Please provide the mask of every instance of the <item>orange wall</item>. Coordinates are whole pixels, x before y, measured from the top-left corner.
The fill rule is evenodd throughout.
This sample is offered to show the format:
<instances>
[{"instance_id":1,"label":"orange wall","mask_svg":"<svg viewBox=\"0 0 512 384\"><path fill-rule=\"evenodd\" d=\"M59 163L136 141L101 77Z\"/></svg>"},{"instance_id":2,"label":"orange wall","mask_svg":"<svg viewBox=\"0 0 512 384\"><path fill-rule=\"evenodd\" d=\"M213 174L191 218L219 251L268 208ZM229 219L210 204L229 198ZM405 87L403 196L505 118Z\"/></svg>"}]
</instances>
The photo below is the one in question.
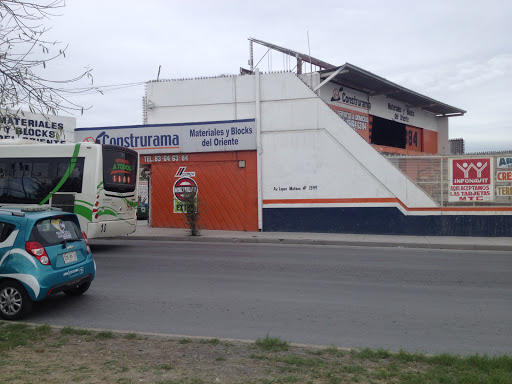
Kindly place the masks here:
<instances>
[{"instance_id":1,"label":"orange wall","mask_svg":"<svg viewBox=\"0 0 512 384\"><path fill-rule=\"evenodd\" d=\"M328 105L332 109L345 121L368 142L370 141L371 131L371 116L367 114L361 112L357 112L350 109L341 107L334 105ZM368 119L368 122L364 121Z\"/></svg>"},{"instance_id":2,"label":"orange wall","mask_svg":"<svg viewBox=\"0 0 512 384\"><path fill-rule=\"evenodd\" d=\"M424 129L414 127L406 125L406 149L408 150L422 152L423 146L422 147L423 135Z\"/></svg>"},{"instance_id":3,"label":"orange wall","mask_svg":"<svg viewBox=\"0 0 512 384\"><path fill-rule=\"evenodd\" d=\"M428 153L432 153L437 154L438 152L438 136L437 132L425 130L423 130L423 152Z\"/></svg>"},{"instance_id":4,"label":"orange wall","mask_svg":"<svg viewBox=\"0 0 512 384\"><path fill-rule=\"evenodd\" d=\"M147 161L147 155L140 155L141 165L151 165L151 208L151 225L155 227L188 228L183 213L174 213L174 195L173 191L174 183L180 178L175 176L180 167L186 167L185 172L195 172L194 180L197 184L200 215L200 225L201 229L258 231L257 188L257 174L256 151L241 151L237 152L225 152L159 155L151 155L152 162ZM245 160L245 169L238 166L241 160ZM179 161L163 161L163 159L169 160L175 155Z\"/></svg>"},{"instance_id":5,"label":"orange wall","mask_svg":"<svg viewBox=\"0 0 512 384\"><path fill-rule=\"evenodd\" d=\"M406 128L407 132L406 147L405 149L371 144L374 148L381 152L401 154L413 154L432 153L437 154L437 132L435 132L407 125ZM372 128L373 116L359 112L356 112L350 109L328 104L339 116L349 124L353 124L357 127L353 129L360 134L367 142L371 143ZM361 116L364 120L365 116L368 120L368 123L361 123L357 121L357 115Z\"/></svg>"}]
</instances>

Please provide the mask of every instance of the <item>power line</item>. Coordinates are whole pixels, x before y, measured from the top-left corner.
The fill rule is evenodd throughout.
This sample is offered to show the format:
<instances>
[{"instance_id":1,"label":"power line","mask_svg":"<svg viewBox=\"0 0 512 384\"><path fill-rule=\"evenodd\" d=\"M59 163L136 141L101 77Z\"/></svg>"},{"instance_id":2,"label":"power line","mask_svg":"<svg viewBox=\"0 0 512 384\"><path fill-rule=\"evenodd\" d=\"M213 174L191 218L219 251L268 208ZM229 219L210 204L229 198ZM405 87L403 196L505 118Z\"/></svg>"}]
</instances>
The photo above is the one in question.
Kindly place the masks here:
<instances>
[{"instance_id":1,"label":"power line","mask_svg":"<svg viewBox=\"0 0 512 384\"><path fill-rule=\"evenodd\" d=\"M134 82L136 83L115 84L107 85L93 86L87 87L69 88L60 89L63 91L68 93L85 95L84 94L102 93L119 90L132 87L140 86L146 84L146 82Z\"/></svg>"}]
</instances>

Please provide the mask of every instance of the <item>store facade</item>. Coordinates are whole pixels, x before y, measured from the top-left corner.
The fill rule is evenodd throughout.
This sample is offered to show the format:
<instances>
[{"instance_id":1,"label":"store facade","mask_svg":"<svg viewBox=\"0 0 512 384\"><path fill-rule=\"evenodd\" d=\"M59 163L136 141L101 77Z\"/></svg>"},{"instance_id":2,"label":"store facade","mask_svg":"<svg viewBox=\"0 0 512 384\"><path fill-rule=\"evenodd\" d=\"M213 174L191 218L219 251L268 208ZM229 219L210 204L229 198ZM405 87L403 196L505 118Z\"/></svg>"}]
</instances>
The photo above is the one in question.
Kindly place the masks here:
<instances>
[{"instance_id":1,"label":"store facade","mask_svg":"<svg viewBox=\"0 0 512 384\"><path fill-rule=\"evenodd\" d=\"M149 204L151 225L157 227L187 228L187 224L184 214L186 194L192 194L197 197L202 227L210 229L253 231L257 230L256 132L254 118L243 120L215 121L197 123L140 125L135 126L76 129L76 137L82 140L96 141L103 144L112 144L130 147L140 153L140 166L149 177Z\"/></svg>"},{"instance_id":2,"label":"store facade","mask_svg":"<svg viewBox=\"0 0 512 384\"><path fill-rule=\"evenodd\" d=\"M512 224L512 207L505 203L495 207L492 201L470 206L453 202L453 206L442 206L414 180L385 158L382 153L412 154L442 154L448 151L448 118L466 112L411 91L347 64L332 70L301 75L288 72L196 79L150 82L146 85L144 125L127 127L81 128L74 133L77 139L91 138L109 144L126 145L139 151L142 164L150 168L150 225L165 227L183 227L179 193L195 190L205 209L203 228L216 229L438 235L468 235L497 236L510 235ZM164 148L161 140L155 142L155 135L169 135ZM149 138L136 140L140 136L151 136L152 143Z\"/></svg>"}]
</instances>

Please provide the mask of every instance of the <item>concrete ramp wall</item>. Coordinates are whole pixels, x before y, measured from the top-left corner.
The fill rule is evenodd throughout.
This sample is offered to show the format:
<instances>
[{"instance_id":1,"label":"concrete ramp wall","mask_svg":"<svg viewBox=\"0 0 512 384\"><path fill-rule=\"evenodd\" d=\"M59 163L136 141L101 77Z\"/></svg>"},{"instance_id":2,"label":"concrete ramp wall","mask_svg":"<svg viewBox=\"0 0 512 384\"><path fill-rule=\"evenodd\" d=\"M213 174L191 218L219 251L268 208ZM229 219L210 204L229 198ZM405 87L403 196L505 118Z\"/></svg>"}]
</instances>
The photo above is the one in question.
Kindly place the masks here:
<instances>
[{"instance_id":1,"label":"concrete ramp wall","mask_svg":"<svg viewBox=\"0 0 512 384\"><path fill-rule=\"evenodd\" d=\"M292 73L261 75L261 126L263 141L263 190L264 206L280 207L299 204L303 207L334 206L342 206L348 204L352 206L393 206L403 210L406 207L428 207L433 208L438 206L434 201L370 145L355 131L348 125L307 86Z\"/></svg>"}]
</instances>

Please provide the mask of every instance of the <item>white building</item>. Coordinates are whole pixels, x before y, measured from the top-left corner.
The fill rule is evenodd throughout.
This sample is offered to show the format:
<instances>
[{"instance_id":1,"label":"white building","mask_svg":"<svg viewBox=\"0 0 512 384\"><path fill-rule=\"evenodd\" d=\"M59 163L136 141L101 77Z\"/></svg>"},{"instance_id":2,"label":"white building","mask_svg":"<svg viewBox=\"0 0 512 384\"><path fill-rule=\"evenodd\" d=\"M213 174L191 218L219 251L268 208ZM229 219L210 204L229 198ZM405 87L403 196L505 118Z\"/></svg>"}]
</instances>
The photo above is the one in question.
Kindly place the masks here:
<instances>
[{"instance_id":1,"label":"white building","mask_svg":"<svg viewBox=\"0 0 512 384\"><path fill-rule=\"evenodd\" d=\"M511 236L512 208L508 196L498 201L493 193L483 199L441 203L385 157L381 153L408 154L443 154L448 152L448 120L450 116L464 115L465 111L421 95L349 64L305 74L288 72L261 74L257 71L249 75L147 82L143 126L81 128L76 131L76 139L99 138L104 144L120 144L134 148L141 153L141 164L151 170L150 187L150 224L159 227L185 227L179 199L184 190L195 191L203 205L202 210L203 227L209 229L413 234L418 235L458 235ZM489 158L487 170L494 176L494 159ZM450 192L441 186L441 196ZM495 188L489 181L488 191Z\"/></svg>"}]
</instances>

